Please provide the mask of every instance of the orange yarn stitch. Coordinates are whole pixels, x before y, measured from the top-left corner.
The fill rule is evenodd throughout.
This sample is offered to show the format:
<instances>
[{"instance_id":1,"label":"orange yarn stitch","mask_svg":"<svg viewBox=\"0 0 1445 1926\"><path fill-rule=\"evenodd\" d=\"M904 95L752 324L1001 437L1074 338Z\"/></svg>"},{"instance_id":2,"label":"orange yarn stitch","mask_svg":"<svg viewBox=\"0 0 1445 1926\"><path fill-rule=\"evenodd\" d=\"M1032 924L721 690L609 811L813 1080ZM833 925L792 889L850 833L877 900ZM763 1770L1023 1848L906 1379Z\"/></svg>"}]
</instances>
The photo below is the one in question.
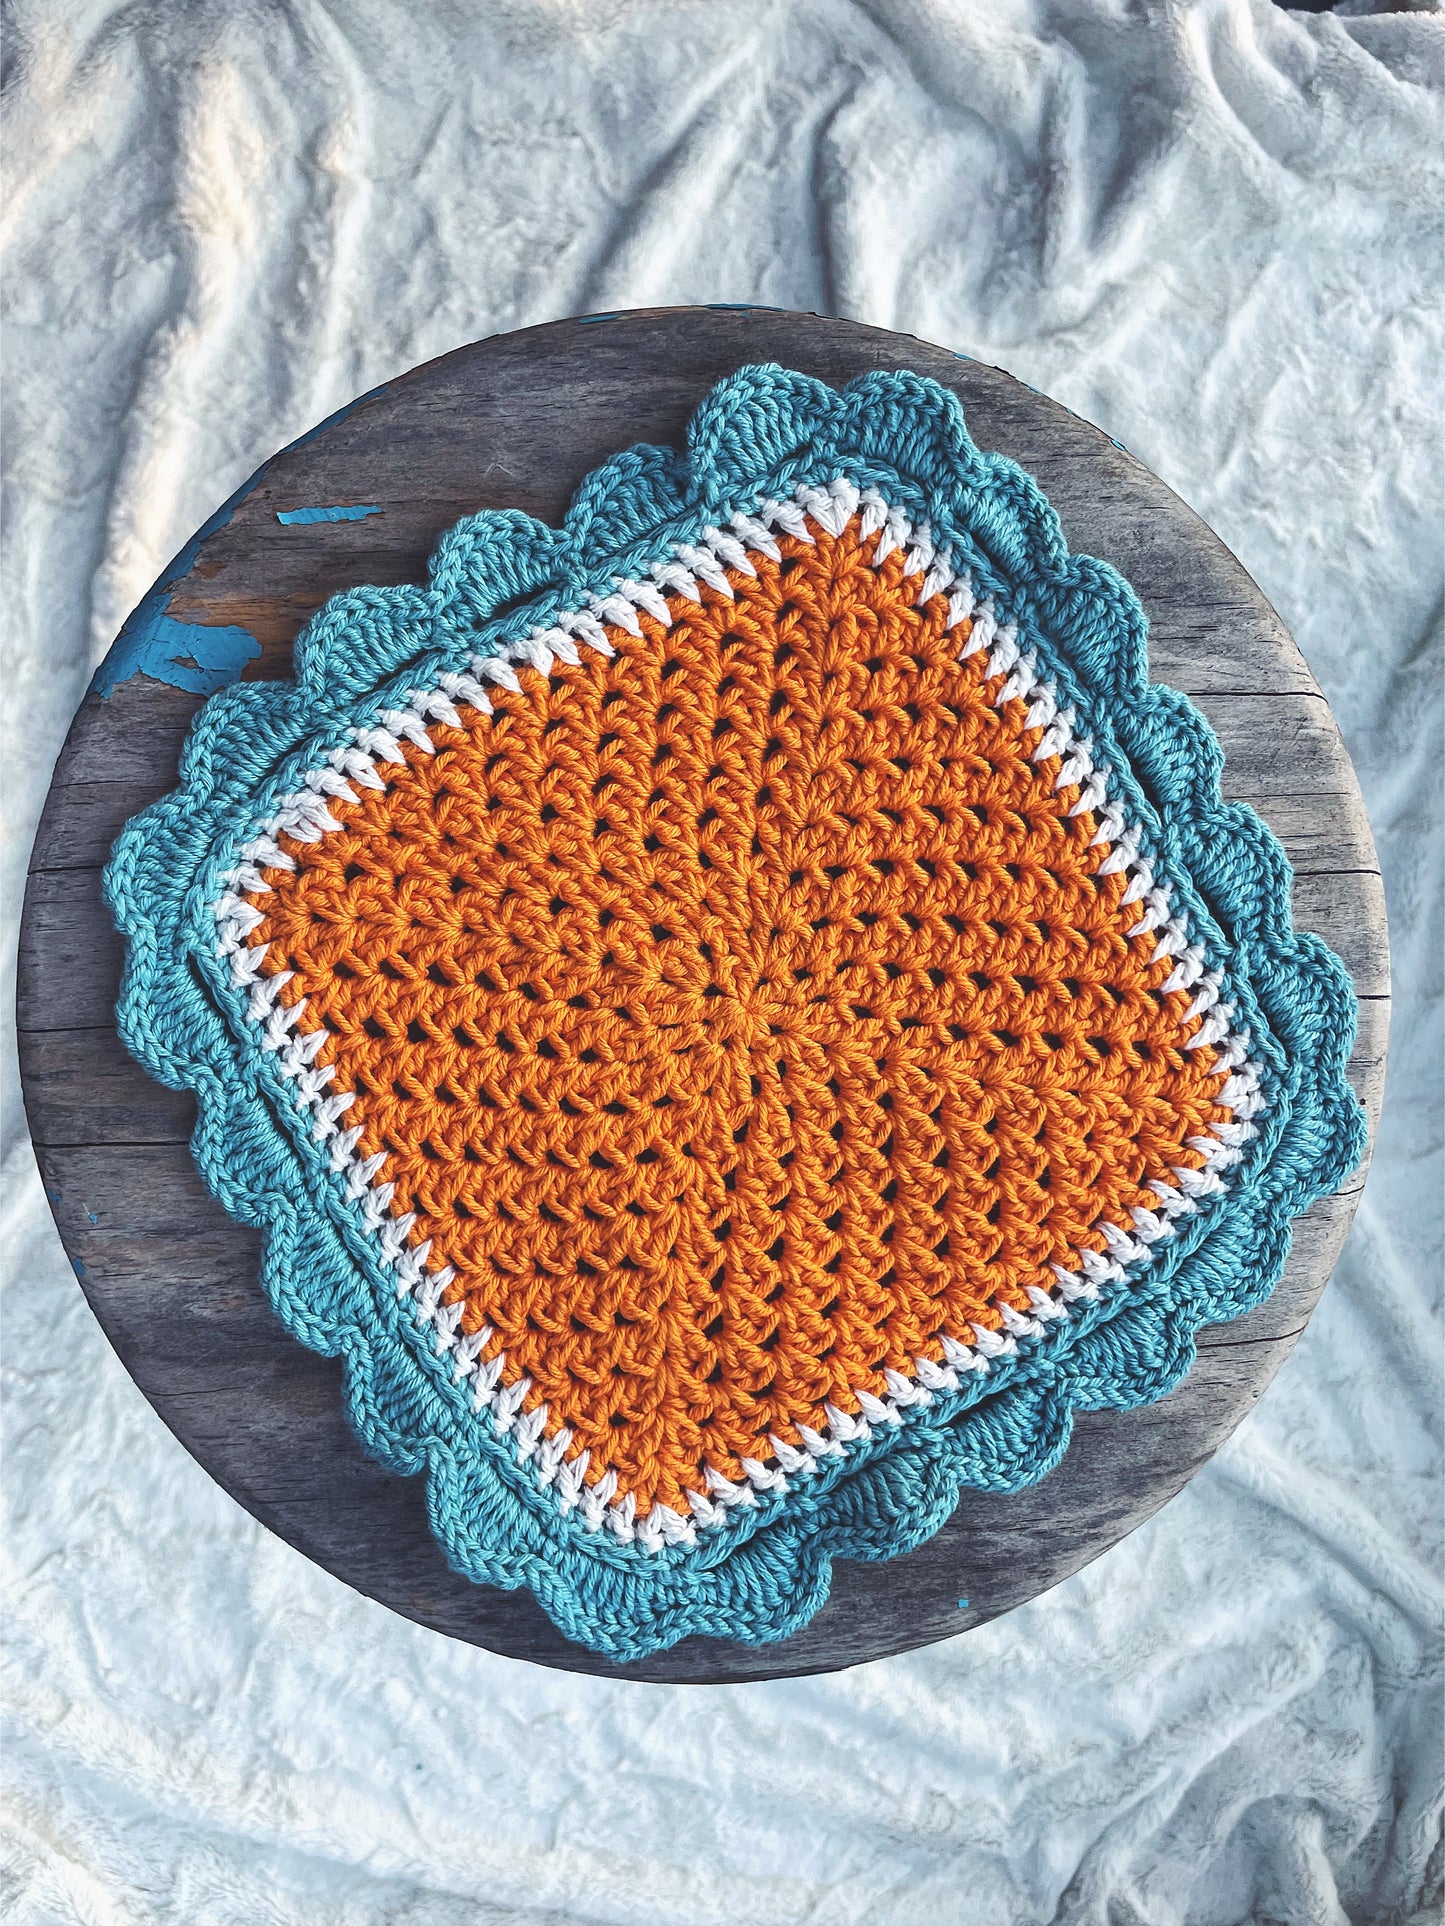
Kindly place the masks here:
<instances>
[{"instance_id":1,"label":"orange yarn stitch","mask_svg":"<svg viewBox=\"0 0 1445 1926\"><path fill-rule=\"evenodd\" d=\"M298 868L268 871L263 970L295 972L282 1001L308 1000L300 1029L330 1032L320 1054L365 1130L357 1154L385 1153L394 1214L414 1212L433 1265L452 1264L463 1332L493 1329L487 1348L590 1456L589 1483L611 1468L643 1514L659 1499L683 1512L705 1462L733 1479L832 1405L854 1414L859 1388L887 1397L883 1370L941 1358L940 1339L1030 1308L1027 1292L1154 1198L1146 1182L1203 1162L1187 1143L1220 1117L1214 1050L1185 1050L1188 992L1162 992L1171 968L1120 905L1124 877L1100 875L1093 814L1068 817L1077 789L1053 790L1059 760L1030 761L1040 738L978 653L961 663L942 594L916 608L897 553L875 571L854 522L840 537L780 538L781 563L754 553L755 579L730 569L733 602L705 587L668 630L643 613L640 638L609 627L614 652L493 693L494 710L433 731L435 756L405 746L385 789L333 807L342 830L286 846Z\"/></svg>"}]
</instances>

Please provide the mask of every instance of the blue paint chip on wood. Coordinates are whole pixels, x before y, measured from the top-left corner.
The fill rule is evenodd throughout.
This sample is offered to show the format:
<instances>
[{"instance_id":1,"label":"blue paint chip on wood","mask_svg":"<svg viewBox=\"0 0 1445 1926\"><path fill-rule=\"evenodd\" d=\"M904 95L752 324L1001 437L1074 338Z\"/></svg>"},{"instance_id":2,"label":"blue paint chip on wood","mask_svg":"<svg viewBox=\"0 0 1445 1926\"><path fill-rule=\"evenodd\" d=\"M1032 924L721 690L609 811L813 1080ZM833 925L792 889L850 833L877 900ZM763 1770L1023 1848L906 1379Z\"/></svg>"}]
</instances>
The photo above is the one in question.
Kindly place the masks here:
<instances>
[{"instance_id":1,"label":"blue paint chip on wood","mask_svg":"<svg viewBox=\"0 0 1445 1926\"><path fill-rule=\"evenodd\" d=\"M285 511L277 511L276 520L286 526L359 521L382 512L380 505L343 505L324 507L306 507Z\"/></svg>"},{"instance_id":2,"label":"blue paint chip on wood","mask_svg":"<svg viewBox=\"0 0 1445 1926\"><path fill-rule=\"evenodd\" d=\"M115 689L139 673L194 694L208 696L238 679L248 662L261 655L261 646L246 628L235 626L210 626L180 621L166 613L172 596L165 592L146 599L102 664L92 683L92 691L107 700Z\"/></svg>"},{"instance_id":3,"label":"blue paint chip on wood","mask_svg":"<svg viewBox=\"0 0 1445 1926\"><path fill-rule=\"evenodd\" d=\"M117 688L139 673L195 694L208 695L239 678L246 663L262 653L259 642L243 627L209 627L181 622L168 614L173 588L189 574L202 546L209 537L228 524L237 505L249 494L259 478L259 470L211 516L183 547L155 585L130 616L93 678L89 692L107 700Z\"/></svg>"},{"instance_id":4,"label":"blue paint chip on wood","mask_svg":"<svg viewBox=\"0 0 1445 1926\"><path fill-rule=\"evenodd\" d=\"M966 1598L958 1598L957 1603L958 1609L963 1610L969 1609L970 1601Z\"/></svg>"},{"instance_id":5,"label":"blue paint chip on wood","mask_svg":"<svg viewBox=\"0 0 1445 1926\"><path fill-rule=\"evenodd\" d=\"M188 541L131 616L93 678L89 692L105 699L139 672L194 694L209 695L240 678L246 664L261 654L261 646L245 628L182 623L168 614L172 590L189 574L205 541L229 523L236 508L250 495L270 466L269 461L246 481ZM390 384L384 384L360 396L294 440L283 453L305 446L376 398L389 392ZM381 512L379 506L366 505L355 511L342 511L343 518Z\"/></svg>"}]
</instances>

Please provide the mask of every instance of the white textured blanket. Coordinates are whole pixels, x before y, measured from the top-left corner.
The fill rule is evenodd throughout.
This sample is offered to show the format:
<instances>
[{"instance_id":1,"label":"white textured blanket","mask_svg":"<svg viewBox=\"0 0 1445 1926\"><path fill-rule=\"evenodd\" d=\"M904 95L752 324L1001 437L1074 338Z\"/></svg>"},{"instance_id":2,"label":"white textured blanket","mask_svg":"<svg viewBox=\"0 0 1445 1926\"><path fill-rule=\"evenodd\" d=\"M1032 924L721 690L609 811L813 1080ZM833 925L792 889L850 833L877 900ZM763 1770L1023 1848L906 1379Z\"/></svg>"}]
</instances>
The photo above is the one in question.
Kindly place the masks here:
<instances>
[{"instance_id":1,"label":"white textured blanket","mask_svg":"<svg viewBox=\"0 0 1445 1926\"><path fill-rule=\"evenodd\" d=\"M664 302L747 300L840 313L916 333L1000 363L1117 435L1217 527L1284 613L1334 703L1360 770L1387 874L1399 995L1388 1115L1351 1244L1311 1329L1256 1414L1180 1500L1085 1573L1022 1611L952 1644L831 1678L702 1691L550 1675L424 1633L349 1592L263 1532L174 1444L108 1349L63 1260L15 1110L7 1138L6 1919L100 1926L460 1926L464 1922L1165 1926L1434 1920L1439 1910L1440 709L1441 16L1288 15L1261 0L410 0L13 0L8 12L4 861L12 899L65 723L116 627L181 541L267 454L356 393L473 337L565 313Z\"/></svg>"}]
</instances>

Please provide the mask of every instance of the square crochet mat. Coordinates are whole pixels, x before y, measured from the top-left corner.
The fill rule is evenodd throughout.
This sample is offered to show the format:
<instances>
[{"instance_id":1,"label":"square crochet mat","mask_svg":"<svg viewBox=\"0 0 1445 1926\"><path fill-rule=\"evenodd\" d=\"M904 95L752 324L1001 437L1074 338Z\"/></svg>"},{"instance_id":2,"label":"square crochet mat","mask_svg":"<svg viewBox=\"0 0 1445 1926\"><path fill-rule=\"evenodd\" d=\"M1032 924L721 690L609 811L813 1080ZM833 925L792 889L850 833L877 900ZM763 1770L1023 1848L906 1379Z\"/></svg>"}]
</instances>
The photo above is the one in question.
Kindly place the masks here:
<instances>
[{"instance_id":1,"label":"square crochet mat","mask_svg":"<svg viewBox=\"0 0 1445 1926\"><path fill-rule=\"evenodd\" d=\"M1364 1118L1343 1074L1355 1027L1350 980L1326 946L1291 927L1288 863L1260 819L1219 795L1220 748L1186 697L1148 682L1143 611L1114 569L1070 552L1042 490L1013 463L975 448L953 393L911 372L870 373L843 389L770 365L744 367L707 394L680 450L633 446L586 477L558 529L508 509L474 514L443 536L424 587L355 588L332 598L298 638L293 681L241 681L211 697L190 731L178 790L128 823L105 885L127 952L120 1031L152 1074L197 1096L196 1164L228 1211L264 1232L263 1288L296 1338L343 1361L351 1421L385 1465L426 1475L430 1522L454 1569L488 1586L530 1587L560 1630L605 1657L629 1661L698 1634L758 1643L795 1633L827 1599L833 1557L886 1560L936 1533L966 1487L1017 1492L1059 1463L1076 1412L1155 1401L1188 1372L1199 1325L1245 1313L1277 1282L1294 1216L1345 1179L1364 1150Z\"/></svg>"}]
</instances>

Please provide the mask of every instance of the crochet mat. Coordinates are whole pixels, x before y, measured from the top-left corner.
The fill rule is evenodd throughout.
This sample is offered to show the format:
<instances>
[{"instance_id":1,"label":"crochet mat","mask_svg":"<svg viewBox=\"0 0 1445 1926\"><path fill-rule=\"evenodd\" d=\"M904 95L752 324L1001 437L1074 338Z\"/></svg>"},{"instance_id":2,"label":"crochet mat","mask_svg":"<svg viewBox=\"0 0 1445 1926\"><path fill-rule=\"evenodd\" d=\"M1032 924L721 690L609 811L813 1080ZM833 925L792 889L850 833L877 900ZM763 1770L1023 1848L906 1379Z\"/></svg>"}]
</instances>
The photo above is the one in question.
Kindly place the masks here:
<instances>
[{"instance_id":1,"label":"crochet mat","mask_svg":"<svg viewBox=\"0 0 1445 1926\"><path fill-rule=\"evenodd\" d=\"M1365 1124L1343 1076L1355 1024L1348 978L1319 940L1292 932L1286 860L1258 818L1218 796L1219 746L1186 698L1147 682L1143 612L1112 569L1068 552L1054 513L1027 475L972 446L955 397L913 374L868 375L841 393L769 366L720 383L693 418L684 453L635 447L585 480L560 531L507 511L475 515L443 538L426 588L359 589L333 599L298 639L294 684L240 683L209 702L187 743L180 790L127 825L107 874L108 899L129 946L121 1034L154 1075L198 1093L197 1165L228 1210L265 1230L264 1287L297 1337L344 1360L352 1421L378 1458L427 1478L432 1525L456 1569L488 1585L530 1586L565 1633L621 1660L701 1632L753 1641L786 1637L826 1598L832 1556L890 1558L943 1523L964 1484L1008 1492L1044 1476L1068 1446L1071 1411L1152 1401L1188 1371L1198 1324L1249 1310L1277 1281L1294 1216L1354 1168Z\"/></svg>"}]
</instances>

